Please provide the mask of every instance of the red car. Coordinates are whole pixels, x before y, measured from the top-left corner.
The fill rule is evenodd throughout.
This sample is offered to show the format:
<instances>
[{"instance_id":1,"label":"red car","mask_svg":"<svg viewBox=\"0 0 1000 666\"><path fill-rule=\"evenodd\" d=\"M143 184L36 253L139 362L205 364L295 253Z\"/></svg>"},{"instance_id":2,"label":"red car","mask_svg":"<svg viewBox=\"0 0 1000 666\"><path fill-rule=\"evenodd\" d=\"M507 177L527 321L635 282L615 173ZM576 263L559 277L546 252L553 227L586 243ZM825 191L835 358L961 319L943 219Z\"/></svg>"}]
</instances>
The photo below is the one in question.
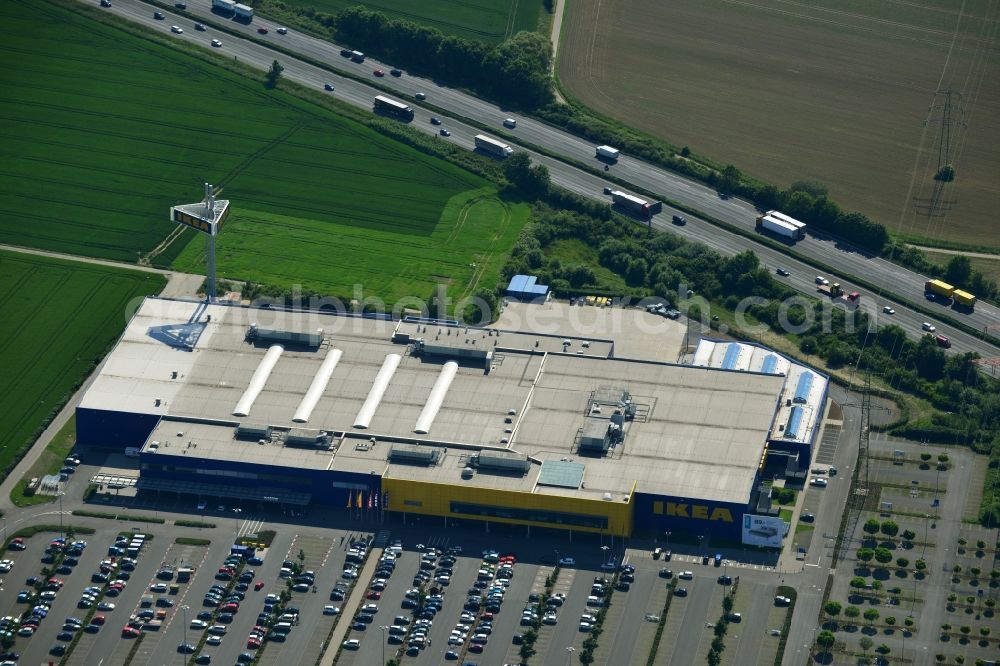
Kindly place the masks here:
<instances>
[{"instance_id":1,"label":"red car","mask_svg":"<svg viewBox=\"0 0 1000 666\"><path fill-rule=\"evenodd\" d=\"M239 608L238 604L234 602L229 602L221 607L220 612L227 613L234 613L238 612Z\"/></svg>"},{"instance_id":2,"label":"red car","mask_svg":"<svg viewBox=\"0 0 1000 666\"><path fill-rule=\"evenodd\" d=\"M376 69L375 71L374 69L374 75L377 77L384 77L384 71L380 69Z\"/></svg>"},{"instance_id":3,"label":"red car","mask_svg":"<svg viewBox=\"0 0 1000 666\"><path fill-rule=\"evenodd\" d=\"M122 629L122 638L133 638L141 635L141 631L133 627L127 626Z\"/></svg>"},{"instance_id":4,"label":"red car","mask_svg":"<svg viewBox=\"0 0 1000 666\"><path fill-rule=\"evenodd\" d=\"M258 28L257 32L260 34L268 34L268 30L267 28L262 26Z\"/></svg>"},{"instance_id":5,"label":"red car","mask_svg":"<svg viewBox=\"0 0 1000 666\"><path fill-rule=\"evenodd\" d=\"M95 615L91 620L91 624L98 625L104 625L106 620L105 615Z\"/></svg>"},{"instance_id":6,"label":"red car","mask_svg":"<svg viewBox=\"0 0 1000 666\"><path fill-rule=\"evenodd\" d=\"M258 649L261 645L261 640L252 637L247 640L247 648L252 649Z\"/></svg>"},{"instance_id":7,"label":"red car","mask_svg":"<svg viewBox=\"0 0 1000 666\"><path fill-rule=\"evenodd\" d=\"M254 586L255 591L259 591L263 588L265 584L264 581L258 581Z\"/></svg>"},{"instance_id":8,"label":"red car","mask_svg":"<svg viewBox=\"0 0 1000 666\"><path fill-rule=\"evenodd\" d=\"M377 591L371 591L366 595L368 599L373 600L380 600L382 595L381 592Z\"/></svg>"}]
</instances>

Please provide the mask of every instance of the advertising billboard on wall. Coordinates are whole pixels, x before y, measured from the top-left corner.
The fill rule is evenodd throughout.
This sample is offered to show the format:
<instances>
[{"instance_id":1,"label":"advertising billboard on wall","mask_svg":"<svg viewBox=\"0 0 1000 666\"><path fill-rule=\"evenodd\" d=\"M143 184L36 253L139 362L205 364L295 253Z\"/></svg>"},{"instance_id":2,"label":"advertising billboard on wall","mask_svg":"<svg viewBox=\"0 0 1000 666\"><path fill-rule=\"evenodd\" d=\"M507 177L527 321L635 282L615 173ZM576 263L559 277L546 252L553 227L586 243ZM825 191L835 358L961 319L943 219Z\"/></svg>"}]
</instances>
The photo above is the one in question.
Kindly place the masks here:
<instances>
[{"instance_id":1,"label":"advertising billboard on wall","mask_svg":"<svg viewBox=\"0 0 1000 666\"><path fill-rule=\"evenodd\" d=\"M742 544L768 548L781 548L783 537L787 528L786 524L780 517L751 515L747 514L743 516L742 539Z\"/></svg>"}]
</instances>

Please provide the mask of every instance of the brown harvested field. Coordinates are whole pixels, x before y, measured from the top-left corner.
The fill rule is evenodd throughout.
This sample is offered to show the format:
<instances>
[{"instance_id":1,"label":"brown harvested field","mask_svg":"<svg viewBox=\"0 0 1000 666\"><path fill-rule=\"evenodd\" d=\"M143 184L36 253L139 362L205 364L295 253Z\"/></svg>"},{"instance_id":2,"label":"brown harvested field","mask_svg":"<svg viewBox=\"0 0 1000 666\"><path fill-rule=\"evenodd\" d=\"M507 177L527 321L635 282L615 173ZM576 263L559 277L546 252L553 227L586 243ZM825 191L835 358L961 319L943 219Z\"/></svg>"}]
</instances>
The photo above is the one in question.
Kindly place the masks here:
<instances>
[{"instance_id":1,"label":"brown harvested field","mask_svg":"<svg viewBox=\"0 0 1000 666\"><path fill-rule=\"evenodd\" d=\"M990 0L574 0L566 6L558 75L571 93L596 110L721 163L732 163L750 174L785 187L802 178L823 181L843 208L862 211L892 230L916 236L1000 247L1000 216L996 215L1000 191L1000 3ZM918 214L914 198L932 198L942 124L926 121L940 118L945 99L934 91L951 88L963 94L953 99L952 117L966 124L950 126L951 161L957 169L957 180L944 188L939 200L954 201L939 218Z\"/></svg>"}]
</instances>

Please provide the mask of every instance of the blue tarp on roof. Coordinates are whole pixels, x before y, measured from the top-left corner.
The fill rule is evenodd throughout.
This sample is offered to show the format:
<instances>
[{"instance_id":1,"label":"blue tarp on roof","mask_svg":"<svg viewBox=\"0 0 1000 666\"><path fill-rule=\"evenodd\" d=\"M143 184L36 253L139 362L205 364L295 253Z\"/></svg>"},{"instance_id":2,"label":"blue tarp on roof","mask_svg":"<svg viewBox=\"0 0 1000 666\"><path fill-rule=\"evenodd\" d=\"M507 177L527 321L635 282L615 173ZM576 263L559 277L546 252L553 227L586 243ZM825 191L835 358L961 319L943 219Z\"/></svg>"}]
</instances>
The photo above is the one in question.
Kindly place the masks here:
<instances>
[{"instance_id":1,"label":"blue tarp on roof","mask_svg":"<svg viewBox=\"0 0 1000 666\"><path fill-rule=\"evenodd\" d=\"M799 378L792 402L799 403L804 403L806 402L813 383L813 374L809 372L804 372Z\"/></svg>"},{"instance_id":2,"label":"blue tarp on roof","mask_svg":"<svg viewBox=\"0 0 1000 666\"><path fill-rule=\"evenodd\" d=\"M508 296L521 299L533 299L546 296L549 290L548 286L537 284L537 277L530 275L515 275L511 279L506 292Z\"/></svg>"},{"instance_id":3,"label":"blue tarp on roof","mask_svg":"<svg viewBox=\"0 0 1000 666\"><path fill-rule=\"evenodd\" d=\"M784 437L791 439L799 439L798 431L805 411L799 406L794 406L791 410L787 424L784 433Z\"/></svg>"},{"instance_id":4,"label":"blue tarp on roof","mask_svg":"<svg viewBox=\"0 0 1000 666\"><path fill-rule=\"evenodd\" d=\"M722 363L722 369L731 370L733 369L739 356L741 349L739 345L735 343L731 343L728 347Z\"/></svg>"},{"instance_id":5,"label":"blue tarp on roof","mask_svg":"<svg viewBox=\"0 0 1000 666\"><path fill-rule=\"evenodd\" d=\"M775 371L778 360L778 356L771 354L764 358L762 369L762 373L769 374L775 374Z\"/></svg>"}]
</instances>

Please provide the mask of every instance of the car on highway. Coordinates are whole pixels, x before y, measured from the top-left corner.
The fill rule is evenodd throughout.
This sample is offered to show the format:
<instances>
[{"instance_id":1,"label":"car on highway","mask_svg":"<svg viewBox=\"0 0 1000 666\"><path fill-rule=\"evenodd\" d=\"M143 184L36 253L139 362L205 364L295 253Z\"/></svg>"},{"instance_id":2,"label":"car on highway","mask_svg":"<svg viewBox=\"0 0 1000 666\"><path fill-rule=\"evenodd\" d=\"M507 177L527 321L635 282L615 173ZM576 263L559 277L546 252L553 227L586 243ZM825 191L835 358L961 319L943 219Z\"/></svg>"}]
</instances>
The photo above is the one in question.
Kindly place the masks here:
<instances>
[{"instance_id":1,"label":"car on highway","mask_svg":"<svg viewBox=\"0 0 1000 666\"><path fill-rule=\"evenodd\" d=\"M214 47L218 48L222 46L222 44L221 40L217 39L212 39L210 44Z\"/></svg>"},{"instance_id":2,"label":"car on highway","mask_svg":"<svg viewBox=\"0 0 1000 666\"><path fill-rule=\"evenodd\" d=\"M324 90L329 91L334 91L334 87L331 83L327 83L325 84L324 85Z\"/></svg>"},{"instance_id":3,"label":"car on highway","mask_svg":"<svg viewBox=\"0 0 1000 666\"><path fill-rule=\"evenodd\" d=\"M817 276L815 279L816 284L825 286L829 286L830 284L829 280L822 276Z\"/></svg>"},{"instance_id":4,"label":"car on highway","mask_svg":"<svg viewBox=\"0 0 1000 666\"><path fill-rule=\"evenodd\" d=\"M194 26L197 31L204 31L206 30L204 25L200 23L196 23Z\"/></svg>"},{"instance_id":5,"label":"car on highway","mask_svg":"<svg viewBox=\"0 0 1000 666\"><path fill-rule=\"evenodd\" d=\"M776 273L781 276L786 277L790 276L790 272L783 268L778 267L780 268L776 268Z\"/></svg>"},{"instance_id":6,"label":"car on highway","mask_svg":"<svg viewBox=\"0 0 1000 666\"><path fill-rule=\"evenodd\" d=\"M892 307L888 306L884 306L882 309L883 312L887 314L894 315L895 311Z\"/></svg>"},{"instance_id":7,"label":"car on highway","mask_svg":"<svg viewBox=\"0 0 1000 666\"><path fill-rule=\"evenodd\" d=\"M938 345L943 348L951 348L951 342L949 338L943 335L937 335L935 340Z\"/></svg>"},{"instance_id":8,"label":"car on highway","mask_svg":"<svg viewBox=\"0 0 1000 666\"><path fill-rule=\"evenodd\" d=\"M394 77L401 77L402 73L402 71L394 68L390 70L390 74Z\"/></svg>"},{"instance_id":9,"label":"car on highway","mask_svg":"<svg viewBox=\"0 0 1000 666\"><path fill-rule=\"evenodd\" d=\"M259 27L258 26L257 32L260 34L268 34L268 28L263 26Z\"/></svg>"},{"instance_id":10,"label":"car on highway","mask_svg":"<svg viewBox=\"0 0 1000 666\"><path fill-rule=\"evenodd\" d=\"M188 8L187 7L186 3L182 2L178 2L176 3L175 4L175 8L182 10L186 10Z\"/></svg>"},{"instance_id":11,"label":"car on highway","mask_svg":"<svg viewBox=\"0 0 1000 666\"><path fill-rule=\"evenodd\" d=\"M375 69L373 73L375 77L384 77L385 73L383 70L379 69Z\"/></svg>"},{"instance_id":12,"label":"car on highway","mask_svg":"<svg viewBox=\"0 0 1000 666\"><path fill-rule=\"evenodd\" d=\"M676 225L681 226L686 225L686 218L680 215L672 215L672 223Z\"/></svg>"},{"instance_id":13,"label":"car on highway","mask_svg":"<svg viewBox=\"0 0 1000 666\"><path fill-rule=\"evenodd\" d=\"M422 92L418 92L416 93L415 94L415 99L420 100L422 100L421 101L426 99L426 94Z\"/></svg>"},{"instance_id":14,"label":"car on highway","mask_svg":"<svg viewBox=\"0 0 1000 666\"><path fill-rule=\"evenodd\" d=\"M511 129L516 128L517 124L516 120L512 118L505 118L502 123L504 127Z\"/></svg>"},{"instance_id":15,"label":"car on highway","mask_svg":"<svg viewBox=\"0 0 1000 666\"><path fill-rule=\"evenodd\" d=\"M445 128L441 128L439 132L441 136L447 137L451 136L451 132L449 130Z\"/></svg>"},{"instance_id":16,"label":"car on highway","mask_svg":"<svg viewBox=\"0 0 1000 666\"><path fill-rule=\"evenodd\" d=\"M183 34L183 29L180 27L176 25L172 25L170 29L172 33L179 34Z\"/></svg>"},{"instance_id":17,"label":"car on highway","mask_svg":"<svg viewBox=\"0 0 1000 666\"><path fill-rule=\"evenodd\" d=\"M287 34L288 31L287 28L282 26L283 27L278 27L276 30L277 33L283 35Z\"/></svg>"},{"instance_id":18,"label":"car on highway","mask_svg":"<svg viewBox=\"0 0 1000 666\"><path fill-rule=\"evenodd\" d=\"M433 125L440 125L442 121L437 117L431 117L429 122Z\"/></svg>"},{"instance_id":19,"label":"car on highway","mask_svg":"<svg viewBox=\"0 0 1000 666\"><path fill-rule=\"evenodd\" d=\"M112 6L112 4L110 0L101 0L100 4L102 8L103 7L108 8Z\"/></svg>"},{"instance_id":20,"label":"car on highway","mask_svg":"<svg viewBox=\"0 0 1000 666\"><path fill-rule=\"evenodd\" d=\"M165 16L162 12L156 11L153 15L155 20L164 20Z\"/></svg>"},{"instance_id":21,"label":"car on highway","mask_svg":"<svg viewBox=\"0 0 1000 666\"><path fill-rule=\"evenodd\" d=\"M921 326L924 331L931 332L935 332L937 328L933 325L927 322L923 322Z\"/></svg>"}]
</instances>

